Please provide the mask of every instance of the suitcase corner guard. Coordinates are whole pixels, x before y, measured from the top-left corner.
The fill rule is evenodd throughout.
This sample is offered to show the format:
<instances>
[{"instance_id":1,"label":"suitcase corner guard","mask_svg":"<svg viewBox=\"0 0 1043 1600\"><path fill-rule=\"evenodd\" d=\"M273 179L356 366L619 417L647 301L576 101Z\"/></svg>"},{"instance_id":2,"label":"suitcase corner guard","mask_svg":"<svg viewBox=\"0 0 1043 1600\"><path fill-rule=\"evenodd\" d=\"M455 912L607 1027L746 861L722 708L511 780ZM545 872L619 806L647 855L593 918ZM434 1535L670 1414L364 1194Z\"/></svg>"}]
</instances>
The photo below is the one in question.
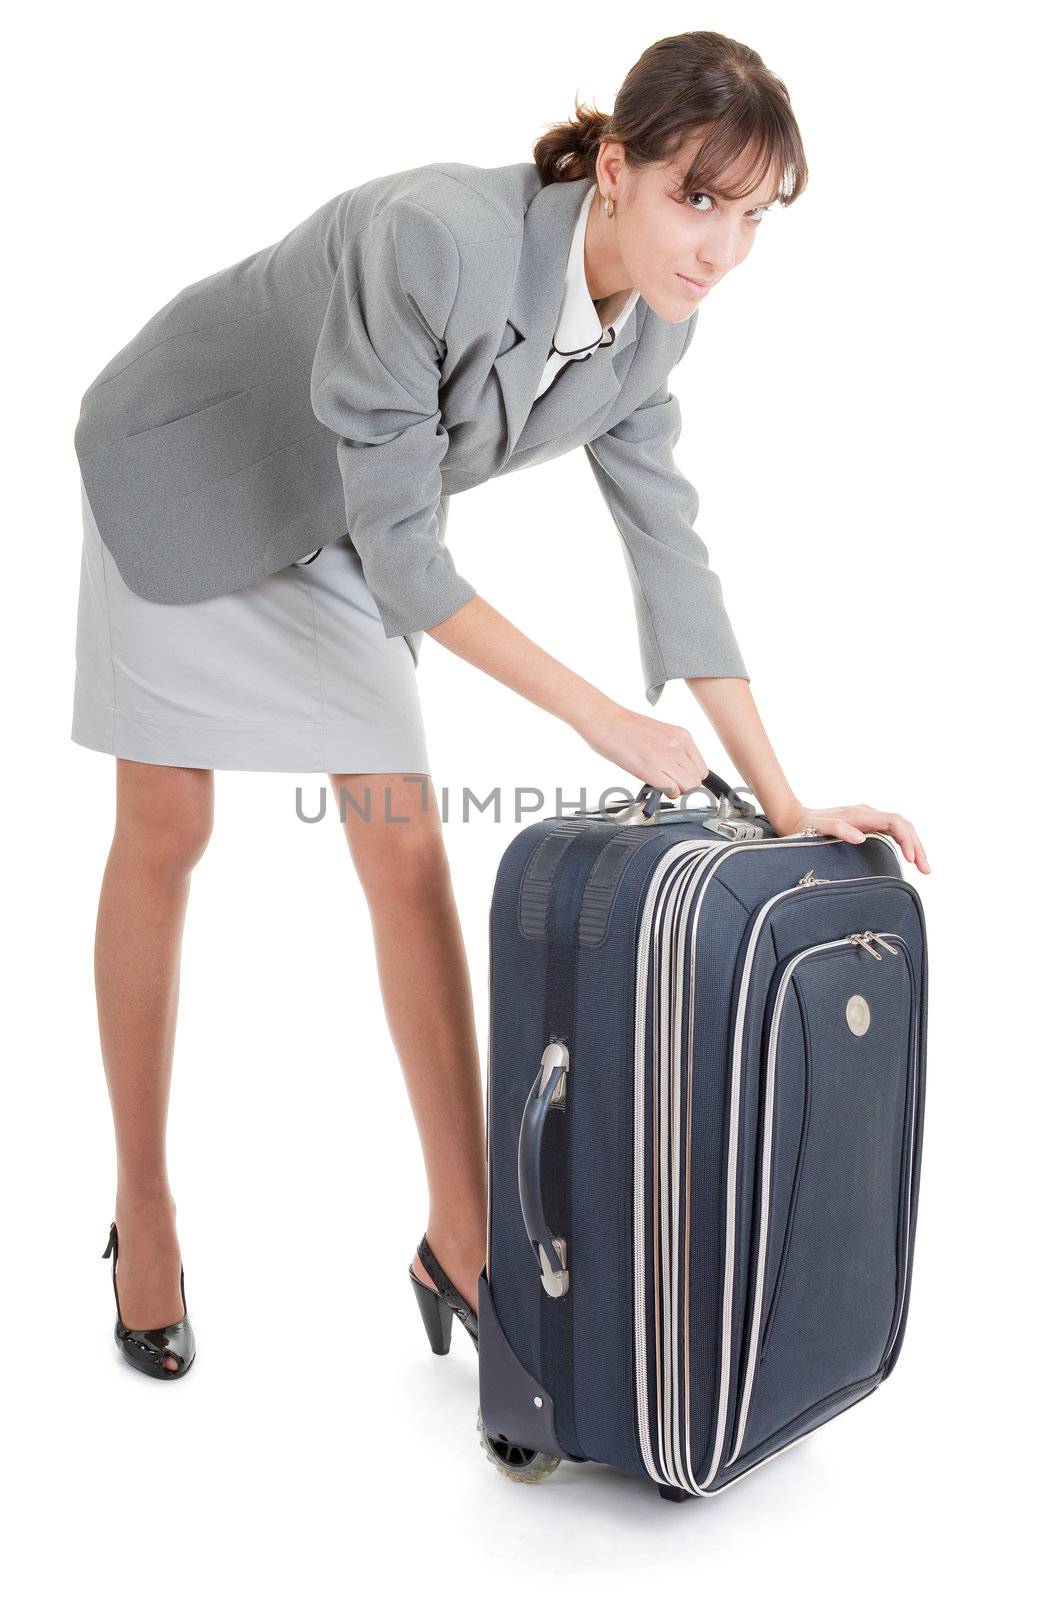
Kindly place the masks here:
<instances>
[{"instance_id":1,"label":"suitcase corner guard","mask_svg":"<svg viewBox=\"0 0 1043 1600\"><path fill-rule=\"evenodd\" d=\"M487 1273L484 1267L478 1278L479 1362L480 1406L483 1425L491 1436L499 1436L515 1444L565 1459L575 1459L562 1449L555 1436L554 1405L552 1397L520 1362L506 1338L496 1312Z\"/></svg>"}]
</instances>

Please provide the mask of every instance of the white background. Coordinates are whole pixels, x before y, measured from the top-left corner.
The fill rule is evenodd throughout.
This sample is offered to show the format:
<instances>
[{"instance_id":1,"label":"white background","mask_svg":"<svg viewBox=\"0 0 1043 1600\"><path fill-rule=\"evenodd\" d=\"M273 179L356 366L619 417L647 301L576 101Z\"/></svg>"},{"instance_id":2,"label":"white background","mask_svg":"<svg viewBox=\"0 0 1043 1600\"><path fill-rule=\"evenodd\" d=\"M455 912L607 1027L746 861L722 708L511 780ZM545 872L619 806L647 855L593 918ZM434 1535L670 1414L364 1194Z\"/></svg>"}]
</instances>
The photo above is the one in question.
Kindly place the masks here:
<instances>
[{"instance_id":1,"label":"white background","mask_svg":"<svg viewBox=\"0 0 1043 1600\"><path fill-rule=\"evenodd\" d=\"M1038 143L1030 117L1041 42L1015 6L484 6L59 6L8 32L5 348L5 1075L2 1170L9 1312L3 1321L4 1452L14 1476L4 1502L19 1595L79 1592L91 1579L124 1593L329 1594L386 1582L511 1594L766 1593L875 1595L1002 1584L1033 1550L1027 1492L1035 1432L1039 1025L1038 676ZM276 240L330 196L379 173L443 159L489 166L529 159L535 138L582 97L607 110L630 63L658 36L709 27L749 42L788 84L809 153L811 187L795 207L764 222L749 260L713 293L676 384L686 422L676 456L701 491L700 520L773 745L807 805L868 801L914 820L934 873L905 869L924 899L931 950L927 1130L910 1326L896 1374L872 1399L713 1502L671 1507L647 1484L603 1466L565 1465L538 1489L504 1481L478 1452L476 1355L460 1329L446 1360L429 1356L405 1271L427 1215L419 1146L380 1004L367 912L337 821L298 822L294 791L316 800L323 777L218 773L217 830L193 880L185 940L170 1133L171 1165L199 1363L184 1384L147 1383L119 1362L106 1240L114 1189L111 1125L97 1038L92 971L93 918L113 821L114 761L69 741L81 527L73 436L81 393L114 352L179 288ZM511 620L610 695L646 712L623 553L582 452L454 499L448 537L459 568ZM485 1067L488 903L497 862L524 819L461 821L461 791L533 785L574 798L624 780L566 727L425 638L419 673L435 780L449 795L445 831L468 946ZM689 725L711 768L739 782L684 683L672 683L655 714Z\"/></svg>"}]
</instances>

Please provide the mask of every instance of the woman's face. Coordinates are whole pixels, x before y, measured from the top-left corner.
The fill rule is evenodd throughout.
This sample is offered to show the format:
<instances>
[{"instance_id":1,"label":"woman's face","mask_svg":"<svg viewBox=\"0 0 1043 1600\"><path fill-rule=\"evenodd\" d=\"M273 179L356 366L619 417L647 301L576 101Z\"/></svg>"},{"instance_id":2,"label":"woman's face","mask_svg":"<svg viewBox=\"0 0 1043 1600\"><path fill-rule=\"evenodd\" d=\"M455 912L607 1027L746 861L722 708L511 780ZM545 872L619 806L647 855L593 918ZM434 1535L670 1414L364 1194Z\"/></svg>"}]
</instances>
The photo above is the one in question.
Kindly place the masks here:
<instances>
[{"instance_id":1,"label":"woman's face","mask_svg":"<svg viewBox=\"0 0 1043 1600\"><path fill-rule=\"evenodd\" d=\"M627 166L624 147L616 142L601 145L596 172L600 194L615 199L615 214L611 219L604 216L600 197L596 196L588 219L585 257L588 283L593 300L635 287L657 315L669 322L685 321L726 273L746 259L752 247L761 215L777 193L777 175L769 173L756 192L732 202L712 192L681 197L680 183L700 139L696 136L668 161L640 168ZM724 175L724 188L739 187L731 172Z\"/></svg>"}]
</instances>

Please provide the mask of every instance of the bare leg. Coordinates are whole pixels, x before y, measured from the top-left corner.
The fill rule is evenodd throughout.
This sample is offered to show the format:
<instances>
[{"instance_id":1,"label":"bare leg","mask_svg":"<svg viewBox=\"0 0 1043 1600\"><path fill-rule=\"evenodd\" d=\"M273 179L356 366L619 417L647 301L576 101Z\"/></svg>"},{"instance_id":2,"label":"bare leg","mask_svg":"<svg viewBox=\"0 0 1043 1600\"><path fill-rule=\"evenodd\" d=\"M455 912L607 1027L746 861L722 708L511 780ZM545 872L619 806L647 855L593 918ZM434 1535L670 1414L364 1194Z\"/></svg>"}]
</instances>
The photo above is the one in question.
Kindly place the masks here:
<instances>
[{"instance_id":1,"label":"bare leg","mask_svg":"<svg viewBox=\"0 0 1043 1600\"><path fill-rule=\"evenodd\" d=\"M212 828L214 782L211 770L151 765L118 758L116 827L101 887L95 941L95 978L101 1047L114 1121L117 1156L117 1191L114 1214L119 1234L117 1275L120 1309L127 1326L149 1329L180 1320L184 1313L180 1287L180 1251L166 1165L165 1137L179 988L181 942L192 868L202 856ZM178 1364L169 1356L163 1364L172 1370Z\"/></svg>"},{"instance_id":2,"label":"bare leg","mask_svg":"<svg viewBox=\"0 0 1043 1600\"><path fill-rule=\"evenodd\" d=\"M348 791L343 806L348 844L369 906L385 1014L402 1068L421 1143L429 1191L428 1239L445 1271L474 1310L477 1306L477 1278L485 1261L486 1189L483 1094L469 973L433 785L392 773L330 774L334 804L339 810L341 789ZM416 1254L411 1265L422 1282L435 1287Z\"/></svg>"}]
</instances>

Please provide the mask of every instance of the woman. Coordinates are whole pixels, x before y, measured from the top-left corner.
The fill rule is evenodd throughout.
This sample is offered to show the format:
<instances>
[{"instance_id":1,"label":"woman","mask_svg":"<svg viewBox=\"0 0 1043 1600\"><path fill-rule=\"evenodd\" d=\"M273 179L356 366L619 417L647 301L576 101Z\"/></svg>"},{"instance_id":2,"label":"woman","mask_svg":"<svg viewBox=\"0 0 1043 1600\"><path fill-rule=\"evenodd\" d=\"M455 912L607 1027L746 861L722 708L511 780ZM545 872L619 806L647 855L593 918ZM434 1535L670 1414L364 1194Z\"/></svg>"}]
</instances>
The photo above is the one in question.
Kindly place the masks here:
<instances>
[{"instance_id":1,"label":"woman","mask_svg":"<svg viewBox=\"0 0 1043 1600\"><path fill-rule=\"evenodd\" d=\"M347 840L371 913L385 1007L419 1127L430 1191L428 1227L409 1269L433 1347L444 1349L453 1311L475 1336L476 1280L485 1259L486 1193L481 1078L464 950L436 808L425 804L428 761L414 673L423 632L575 729L594 751L672 796L699 785L708 768L689 731L617 704L523 635L457 572L444 540L449 496L582 445L622 539L634 596L646 696L654 706L667 679L684 677L778 833L813 829L857 842L865 829L891 833L922 872L929 869L912 823L864 804L810 808L797 799L768 743L705 547L693 528L697 493L672 460L681 419L668 383L711 287L747 256L766 207L791 204L807 183L803 149L786 90L751 49L715 33L691 32L655 42L628 73L611 116L584 108L536 141L533 162L491 169L442 162L374 179L331 200L276 244L181 291L104 368L84 395L75 440L83 477L84 530L73 739L117 758L117 820L99 906L96 965L101 1040L118 1144L117 1198L109 1242L121 1354L152 1377L180 1378L195 1357L165 1158L165 1121L176 1013L179 949L190 876L211 832L214 769L324 771L359 803L343 807ZM361 800L375 776L409 826L387 827Z\"/></svg>"}]
</instances>

